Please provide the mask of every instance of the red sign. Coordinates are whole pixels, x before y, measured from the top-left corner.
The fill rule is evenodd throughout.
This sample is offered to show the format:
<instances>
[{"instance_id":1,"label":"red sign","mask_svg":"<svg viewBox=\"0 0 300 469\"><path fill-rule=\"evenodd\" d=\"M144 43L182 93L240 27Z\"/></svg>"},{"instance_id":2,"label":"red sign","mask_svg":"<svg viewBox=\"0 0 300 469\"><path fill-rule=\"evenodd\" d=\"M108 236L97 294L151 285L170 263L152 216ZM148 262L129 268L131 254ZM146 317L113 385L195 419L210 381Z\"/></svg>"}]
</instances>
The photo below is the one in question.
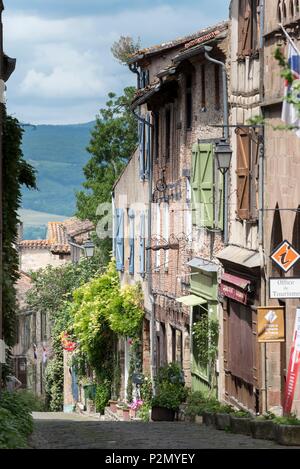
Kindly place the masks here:
<instances>
[{"instance_id":1,"label":"red sign","mask_svg":"<svg viewBox=\"0 0 300 469\"><path fill-rule=\"evenodd\" d=\"M247 304L248 300L248 296L246 292L225 284L226 283L221 283L220 288L220 293L224 296L228 297L234 300L243 304Z\"/></svg>"},{"instance_id":2,"label":"red sign","mask_svg":"<svg viewBox=\"0 0 300 469\"><path fill-rule=\"evenodd\" d=\"M285 390L284 403L283 409L285 414L289 414L291 413L295 392L299 370L300 364L300 307L296 311L296 316L295 321L293 342L290 354L288 372Z\"/></svg>"}]
</instances>

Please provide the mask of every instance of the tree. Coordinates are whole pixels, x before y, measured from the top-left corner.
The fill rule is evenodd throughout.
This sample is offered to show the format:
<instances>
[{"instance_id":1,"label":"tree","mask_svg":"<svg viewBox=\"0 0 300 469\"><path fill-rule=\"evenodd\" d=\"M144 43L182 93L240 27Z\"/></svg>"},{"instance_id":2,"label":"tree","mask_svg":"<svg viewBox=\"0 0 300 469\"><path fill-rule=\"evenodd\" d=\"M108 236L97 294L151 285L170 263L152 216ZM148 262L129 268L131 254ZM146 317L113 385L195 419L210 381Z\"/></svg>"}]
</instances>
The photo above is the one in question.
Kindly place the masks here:
<instances>
[{"instance_id":1,"label":"tree","mask_svg":"<svg viewBox=\"0 0 300 469\"><path fill-rule=\"evenodd\" d=\"M18 254L15 248L15 244L17 237L17 229L19 221L18 214L18 210L21 204L21 186L25 185L29 188L36 189L36 183L35 172L31 165L24 160L21 147L22 143L22 129L17 119L7 115L5 107L2 107L3 123L3 256L2 275L3 297L2 301L3 315L3 326L4 340L9 347L13 346L15 342L15 327L17 306L15 284L18 278L19 263ZM8 367L3 367L3 374L8 373Z\"/></svg>"},{"instance_id":2,"label":"tree","mask_svg":"<svg viewBox=\"0 0 300 469\"><path fill-rule=\"evenodd\" d=\"M135 42L132 37L128 36L121 36L119 40L115 42L111 48L111 51L113 55L121 64L126 65L127 65L129 58L139 50L141 46L140 39L140 38Z\"/></svg>"},{"instance_id":3,"label":"tree","mask_svg":"<svg viewBox=\"0 0 300 469\"><path fill-rule=\"evenodd\" d=\"M135 150L137 145L137 121L130 109L130 105L135 91L135 87L126 87L123 96L118 97L113 93L109 93L106 107L102 109L97 117L95 127L91 134L91 139L87 150L92 156L84 168L85 181L83 184L84 190L80 191L76 194L77 200L77 216L82 219L88 219L92 221L96 224L100 220L101 216L96 214L99 204L110 202L113 185ZM111 248L110 240L96 240L98 245L107 253Z\"/></svg>"}]
</instances>

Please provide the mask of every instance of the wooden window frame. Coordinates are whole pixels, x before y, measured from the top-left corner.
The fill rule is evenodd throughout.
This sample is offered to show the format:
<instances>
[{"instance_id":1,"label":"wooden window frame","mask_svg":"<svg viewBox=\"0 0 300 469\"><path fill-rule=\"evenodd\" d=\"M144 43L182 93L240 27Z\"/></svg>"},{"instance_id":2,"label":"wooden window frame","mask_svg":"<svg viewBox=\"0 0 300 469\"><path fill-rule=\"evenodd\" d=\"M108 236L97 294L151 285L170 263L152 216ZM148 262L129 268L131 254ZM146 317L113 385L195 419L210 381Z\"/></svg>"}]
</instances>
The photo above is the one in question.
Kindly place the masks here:
<instances>
[{"instance_id":1,"label":"wooden window frame","mask_svg":"<svg viewBox=\"0 0 300 469\"><path fill-rule=\"evenodd\" d=\"M192 93L193 81L193 77L192 73L189 73L186 77L185 97L186 105L186 130L192 130L193 124L193 97Z\"/></svg>"},{"instance_id":2,"label":"wooden window frame","mask_svg":"<svg viewBox=\"0 0 300 469\"><path fill-rule=\"evenodd\" d=\"M172 124L172 115L171 108L169 105L165 110L165 156L166 160L169 160L171 155L171 144Z\"/></svg>"},{"instance_id":3,"label":"wooden window frame","mask_svg":"<svg viewBox=\"0 0 300 469\"><path fill-rule=\"evenodd\" d=\"M251 56L255 55L258 51L259 45L258 35L259 29L259 4L258 0L240 0L239 7L238 34L238 51L237 55L241 60L247 56Z\"/></svg>"},{"instance_id":4,"label":"wooden window frame","mask_svg":"<svg viewBox=\"0 0 300 469\"><path fill-rule=\"evenodd\" d=\"M207 108L206 107L206 66L207 65L203 64L201 66L201 112L206 112Z\"/></svg>"}]
</instances>

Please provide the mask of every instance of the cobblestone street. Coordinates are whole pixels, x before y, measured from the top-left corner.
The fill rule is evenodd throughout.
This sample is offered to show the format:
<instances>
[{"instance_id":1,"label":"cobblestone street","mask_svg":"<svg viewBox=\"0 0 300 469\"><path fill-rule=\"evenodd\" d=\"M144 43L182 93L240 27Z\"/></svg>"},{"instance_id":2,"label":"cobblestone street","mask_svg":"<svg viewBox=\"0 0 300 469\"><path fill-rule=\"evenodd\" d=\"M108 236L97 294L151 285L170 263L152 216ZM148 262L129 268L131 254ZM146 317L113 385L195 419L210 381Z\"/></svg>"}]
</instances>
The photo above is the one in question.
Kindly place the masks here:
<instances>
[{"instance_id":1,"label":"cobblestone street","mask_svg":"<svg viewBox=\"0 0 300 469\"><path fill-rule=\"evenodd\" d=\"M157 449L223 449L273 449L282 447L270 441L256 440L246 436L232 434L216 430L197 424L176 422L172 423L164 422L154 423L128 422L108 422L97 419L76 414L50 413L34 413L35 429L30 441L31 448L38 449Z\"/></svg>"}]
</instances>

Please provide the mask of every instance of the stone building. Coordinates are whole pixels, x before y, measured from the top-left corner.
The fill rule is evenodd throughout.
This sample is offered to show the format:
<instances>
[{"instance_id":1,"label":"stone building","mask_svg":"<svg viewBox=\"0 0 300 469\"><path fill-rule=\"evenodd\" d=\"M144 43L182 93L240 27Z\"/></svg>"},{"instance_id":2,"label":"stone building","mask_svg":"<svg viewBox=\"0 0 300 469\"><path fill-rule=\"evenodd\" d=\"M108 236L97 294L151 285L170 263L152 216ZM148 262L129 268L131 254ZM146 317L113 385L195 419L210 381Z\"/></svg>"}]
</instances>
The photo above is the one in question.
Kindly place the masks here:
<instances>
[{"instance_id":1,"label":"stone building","mask_svg":"<svg viewBox=\"0 0 300 469\"><path fill-rule=\"evenodd\" d=\"M49 266L58 267L70 262L77 262L82 254L81 246L89 239L95 225L87 220L83 221L71 217L63 222L48 222L47 240L19 240L17 247L19 252L20 264L20 277L16 286L19 309L17 327L17 342L13 350L14 372L23 385L37 394L44 395L44 374L48 359L51 358L51 319L45 311L32 312L26 302L26 295L32 286L30 273ZM68 368L66 362L66 393L69 392L69 377Z\"/></svg>"},{"instance_id":2,"label":"stone building","mask_svg":"<svg viewBox=\"0 0 300 469\"><path fill-rule=\"evenodd\" d=\"M290 35L299 51L300 45L299 29L300 25L299 1L275 0L271 2L265 1L265 14L262 73L261 78L262 86L264 90L261 101L262 115L266 118L265 133L265 165L263 230L264 236L265 274L263 278L264 288L263 304L285 307L286 342L281 344L266 344L265 350L266 370L264 377L264 385L267 390L266 395L266 409L283 406L283 401L294 328L296 309L299 304L298 299L270 299L269 282L270 278L279 277L285 278L300 277L300 262L296 263L286 274L268 257L283 240L288 240L300 253L300 211L300 190L299 186L300 168L299 164L300 146L299 136L293 131L276 130L275 126L284 125L281 119L284 93L284 80L280 75L281 70L278 61L274 58L275 51L279 47L287 61L288 55L288 41L278 23L282 23ZM300 414L300 387L298 382L295 394L294 406L292 410Z\"/></svg>"},{"instance_id":3,"label":"stone building","mask_svg":"<svg viewBox=\"0 0 300 469\"><path fill-rule=\"evenodd\" d=\"M194 389L211 388L218 368L208 369L207 364L203 365L191 343L192 328L194 323L204 316L218 320L219 312L217 285L220 265L215 255L223 249L224 207L223 179L217 168L214 152L215 145L222 136L222 130L212 125L223 125L223 74L226 58L228 25L224 22L189 36L140 51L130 59L130 68L138 77L138 88L132 107L139 122L139 148L116 184L114 190L115 220L115 253L122 283L137 281L130 264L139 252L139 263L143 259L139 272L139 280L143 281L146 303L146 320L144 330L144 349L146 342L147 358L150 350L150 363L153 377L159 367L171 362L178 362L184 371L186 384ZM133 215L129 205L136 202L145 203L147 215L139 221L139 238L132 244L130 238L124 244L124 232L130 233ZM120 198L126 194L126 210L120 208Z\"/></svg>"}]
</instances>

